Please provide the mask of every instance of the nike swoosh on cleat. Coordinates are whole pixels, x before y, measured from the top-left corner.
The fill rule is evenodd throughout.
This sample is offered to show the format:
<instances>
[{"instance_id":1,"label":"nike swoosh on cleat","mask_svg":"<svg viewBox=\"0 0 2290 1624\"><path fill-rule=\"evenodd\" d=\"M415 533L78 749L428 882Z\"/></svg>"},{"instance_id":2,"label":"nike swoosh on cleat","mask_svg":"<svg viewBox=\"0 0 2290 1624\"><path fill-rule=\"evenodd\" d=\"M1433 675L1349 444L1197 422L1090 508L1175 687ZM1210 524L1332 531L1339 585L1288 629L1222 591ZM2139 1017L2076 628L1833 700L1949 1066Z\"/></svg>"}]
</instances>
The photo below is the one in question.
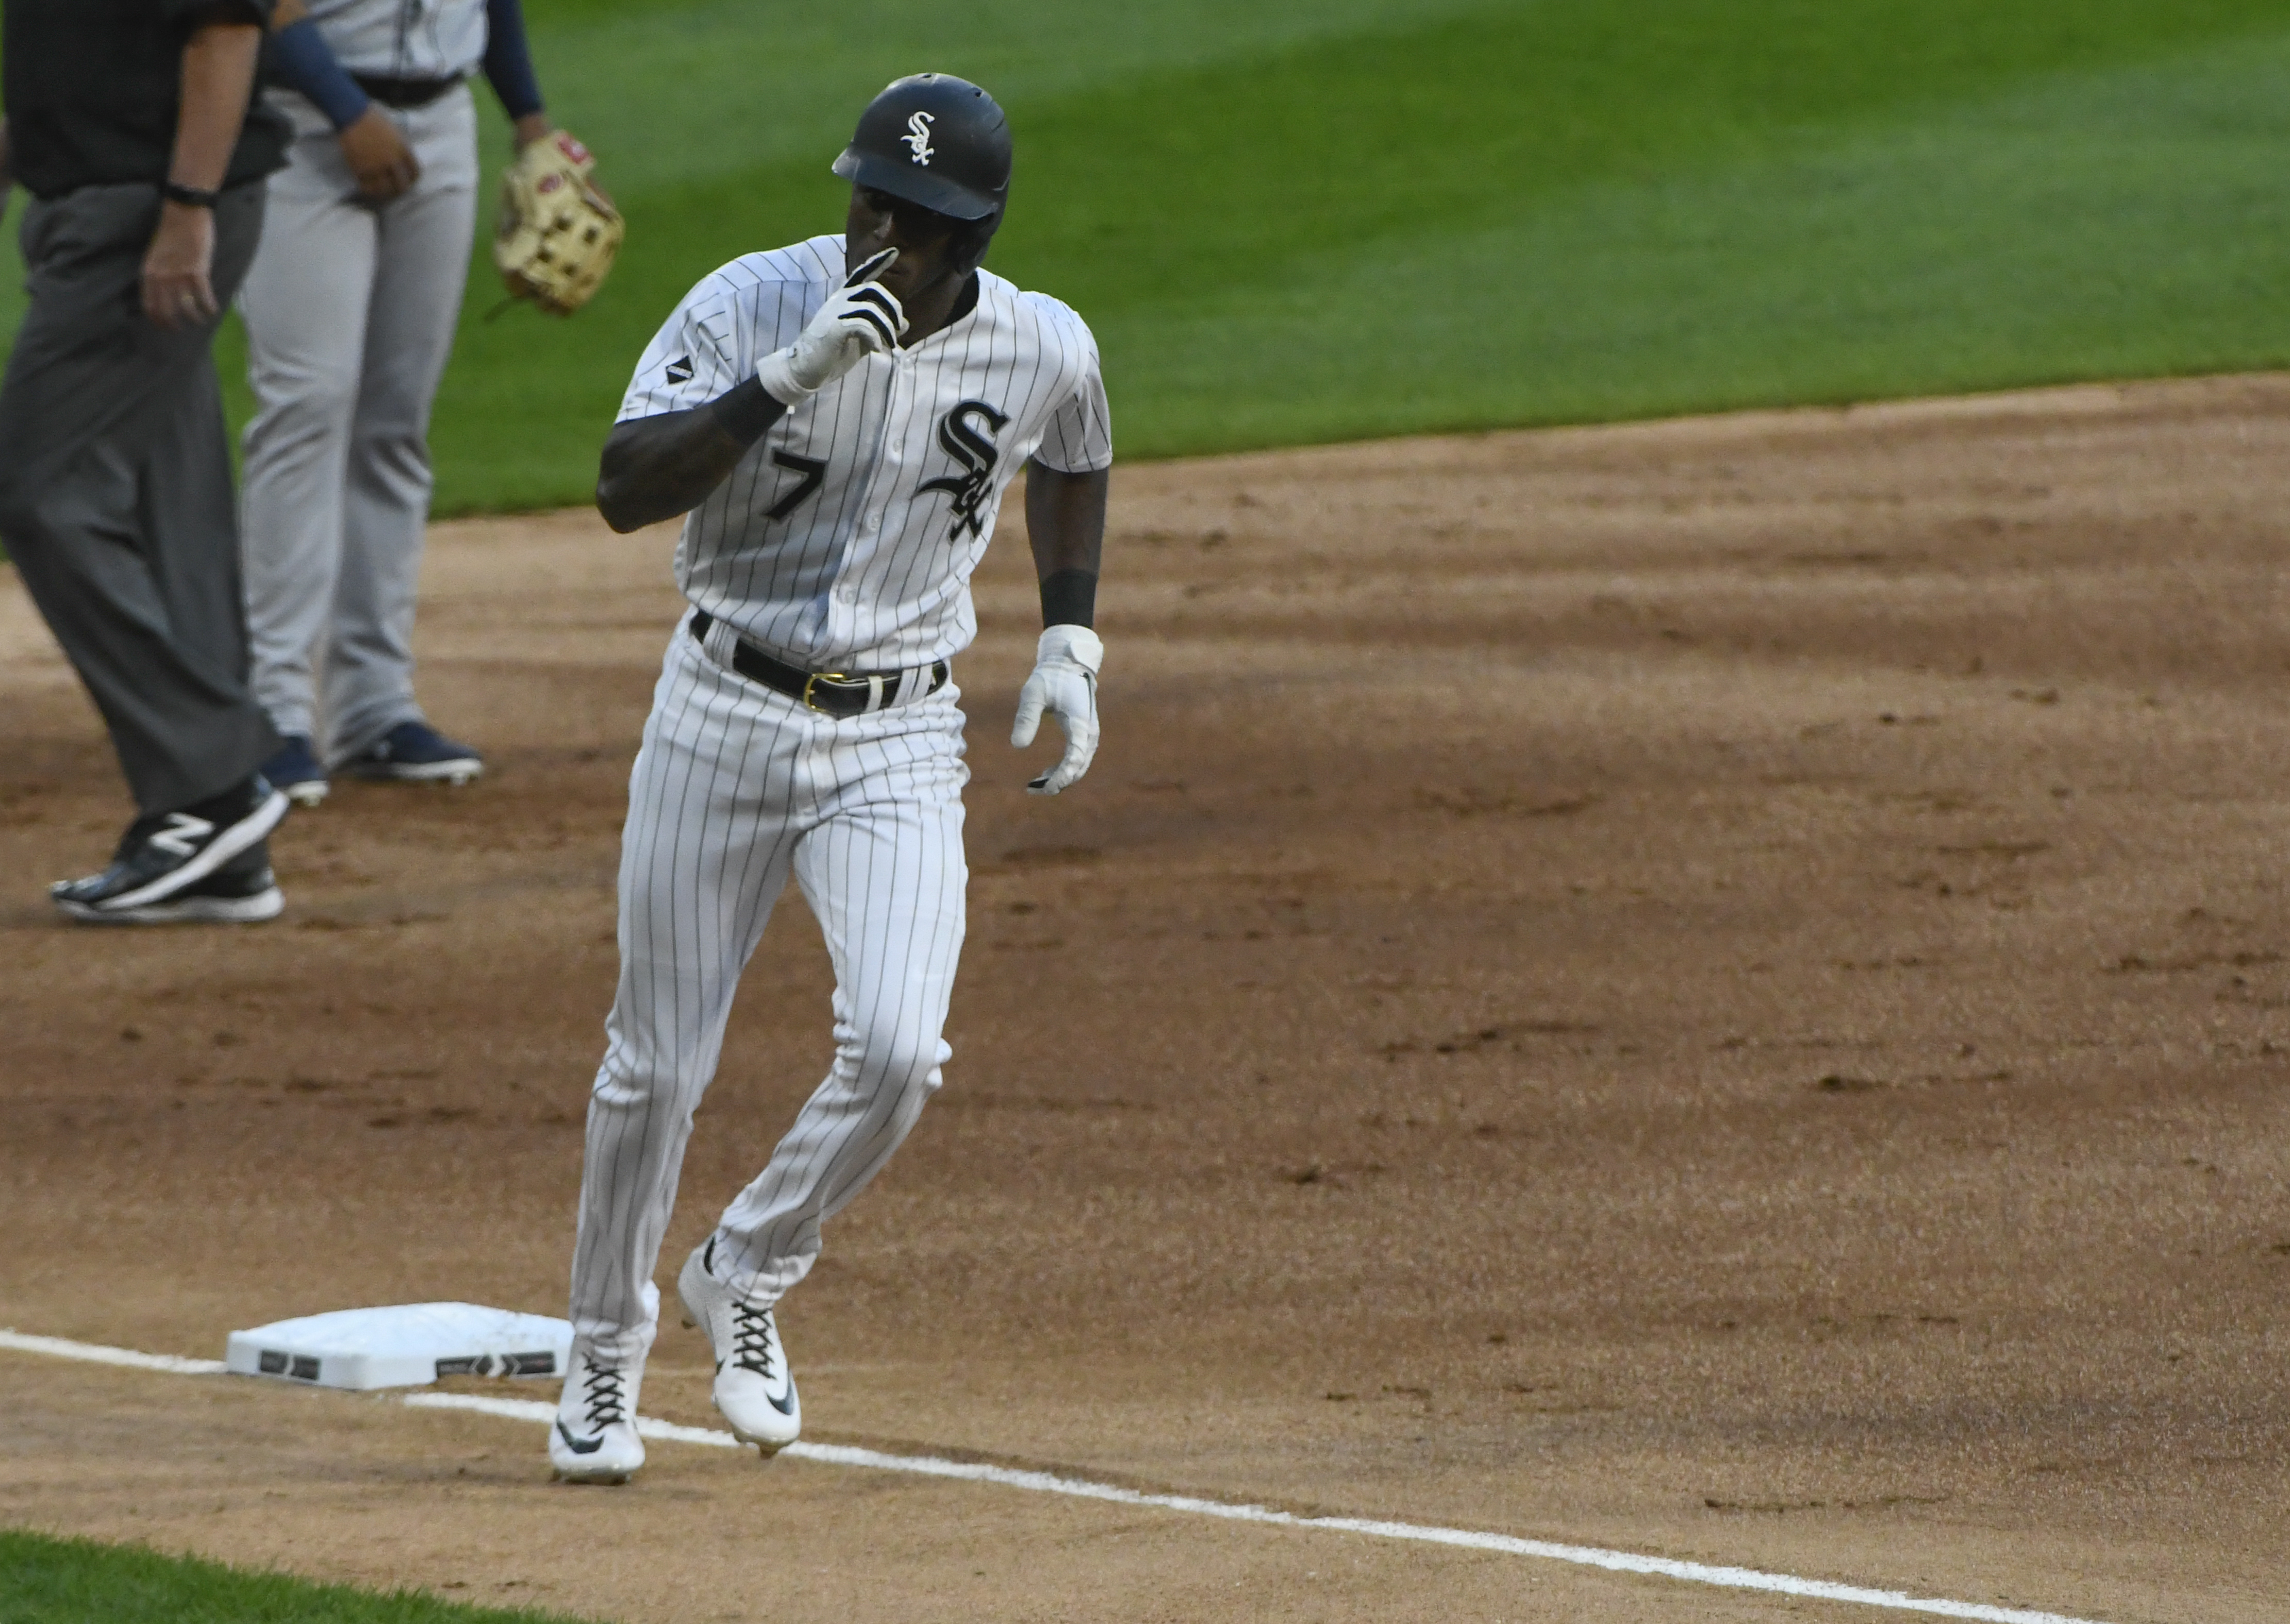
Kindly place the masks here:
<instances>
[{"instance_id":1,"label":"nike swoosh on cleat","mask_svg":"<svg viewBox=\"0 0 2290 1624\"><path fill-rule=\"evenodd\" d=\"M574 1453L584 1456L597 1452L602 1446L605 1441L601 1435L584 1441L574 1436L560 1419L557 1428L566 1444Z\"/></svg>"},{"instance_id":2,"label":"nike swoosh on cleat","mask_svg":"<svg viewBox=\"0 0 2290 1624\"><path fill-rule=\"evenodd\" d=\"M765 1395L774 1409L783 1415L792 1416L794 1412L792 1393L788 1400L783 1400L768 1393Z\"/></svg>"}]
</instances>

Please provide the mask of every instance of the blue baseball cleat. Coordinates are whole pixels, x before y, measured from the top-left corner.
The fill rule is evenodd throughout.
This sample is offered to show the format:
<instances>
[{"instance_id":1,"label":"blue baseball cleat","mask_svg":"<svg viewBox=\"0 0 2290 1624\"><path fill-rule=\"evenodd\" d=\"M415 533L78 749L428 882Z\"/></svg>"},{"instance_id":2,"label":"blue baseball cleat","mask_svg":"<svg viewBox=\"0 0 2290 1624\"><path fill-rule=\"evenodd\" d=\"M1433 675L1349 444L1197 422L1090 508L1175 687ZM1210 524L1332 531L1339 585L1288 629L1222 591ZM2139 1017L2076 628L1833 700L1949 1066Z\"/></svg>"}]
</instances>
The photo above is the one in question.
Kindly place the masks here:
<instances>
[{"instance_id":1,"label":"blue baseball cleat","mask_svg":"<svg viewBox=\"0 0 2290 1624\"><path fill-rule=\"evenodd\" d=\"M315 752L310 736L303 734L282 734L282 747L260 769L261 774L271 785L303 808L314 807L325 798L329 789L328 777Z\"/></svg>"},{"instance_id":2,"label":"blue baseball cleat","mask_svg":"<svg viewBox=\"0 0 2290 1624\"><path fill-rule=\"evenodd\" d=\"M396 724L374 743L340 764L341 770L356 778L377 780L463 785L482 775L483 759L472 748L446 739L424 721L412 720Z\"/></svg>"}]
</instances>

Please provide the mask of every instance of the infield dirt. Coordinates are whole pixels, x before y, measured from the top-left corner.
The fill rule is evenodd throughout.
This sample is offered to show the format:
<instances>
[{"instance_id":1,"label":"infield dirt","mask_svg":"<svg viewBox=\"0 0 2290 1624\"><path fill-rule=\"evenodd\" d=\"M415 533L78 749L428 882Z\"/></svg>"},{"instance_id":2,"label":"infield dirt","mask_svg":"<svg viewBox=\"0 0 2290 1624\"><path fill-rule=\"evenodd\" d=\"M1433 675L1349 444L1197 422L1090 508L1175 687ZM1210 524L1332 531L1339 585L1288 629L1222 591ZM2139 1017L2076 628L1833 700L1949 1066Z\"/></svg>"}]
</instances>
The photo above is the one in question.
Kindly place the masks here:
<instances>
[{"instance_id":1,"label":"infield dirt","mask_svg":"<svg viewBox=\"0 0 2290 1624\"><path fill-rule=\"evenodd\" d=\"M1109 546L1104 748L1080 790L1033 801L1005 728L1037 623L1015 501L978 588L985 635L957 671L970 700L972 917L946 1089L781 1314L813 1438L974 1454L1141 1485L1641 1549L2112 1620L2260 1621L2290 1615L2290 924L2286 908L2290 379L2250 379L1345 448L1122 468ZM613 878L627 772L676 606L665 528L625 540L576 513L439 526L424 581L423 686L437 721L489 752L489 776L464 792L344 785L274 843L289 914L260 929L100 932L56 923L42 888L108 852L125 805L94 717L12 581L1 588L0 980L0 1322L20 1331L214 1357L230 1328L336 1307L451 1297L560 1313L584 1107L614 971ZM664 1444L627 1490L552 1488L536 1428L233 1380L162 1378L0 1353L0 1519L347 1580L629 1620L1874 1619L1870 1611L927 1482ZM828 979L813 923L791 894L756 958L693 1144L662 1277L755 1167L826 1065ZM645 1385L648 1412L710 1425L703 1346L669 1322Z\"/></svg>"}]
</instances>

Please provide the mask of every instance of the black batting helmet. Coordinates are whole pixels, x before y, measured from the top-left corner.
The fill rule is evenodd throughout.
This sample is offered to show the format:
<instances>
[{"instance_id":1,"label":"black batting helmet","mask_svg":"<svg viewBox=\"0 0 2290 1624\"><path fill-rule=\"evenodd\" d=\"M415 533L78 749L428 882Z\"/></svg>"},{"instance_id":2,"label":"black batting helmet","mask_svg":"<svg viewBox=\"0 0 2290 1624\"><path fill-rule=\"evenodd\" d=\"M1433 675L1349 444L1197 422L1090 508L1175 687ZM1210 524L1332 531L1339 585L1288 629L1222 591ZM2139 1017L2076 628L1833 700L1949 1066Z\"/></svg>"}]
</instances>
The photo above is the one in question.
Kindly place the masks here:
<instances>
[{"instance_id":1,"label":"black batting helmet","mask_svg":"<svg viewBox=\"0 0 2290 1624\"><path fill-rule=\"evenodd\" d=\"M974 84L947 75L928 72L893 81L863 111L851 143L832 165L833 172L861 186L880 190L955 219L980 221L998 214L1005 203L1012 163L1012 141L1005 114L991 96Z\"/></svg>"}]
</instances>

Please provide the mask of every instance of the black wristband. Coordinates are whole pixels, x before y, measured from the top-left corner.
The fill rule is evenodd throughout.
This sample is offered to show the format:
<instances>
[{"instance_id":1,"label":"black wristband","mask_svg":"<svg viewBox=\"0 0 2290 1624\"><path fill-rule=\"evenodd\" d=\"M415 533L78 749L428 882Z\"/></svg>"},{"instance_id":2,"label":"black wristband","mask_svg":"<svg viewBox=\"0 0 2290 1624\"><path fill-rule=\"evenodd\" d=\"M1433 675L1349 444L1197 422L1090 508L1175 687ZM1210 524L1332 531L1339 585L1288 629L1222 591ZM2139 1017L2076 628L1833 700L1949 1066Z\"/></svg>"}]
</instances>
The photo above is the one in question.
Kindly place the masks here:
<instances>
[{"instance_id":1,"label":"black wristband","mask_svg":"<svg viewBox=\"0 0 2290 1624\"><path fill-rule=\"evenodd\" d=\"M741 445L751 445L767 431L785 412L786 406L765 390L758 378L751 378L710 402L710 408L718 425Z\"/></svg>"},{"instance_id":2,"label":"black wristband","mask_svg":"<svg viewBox=\"0 0 2290 1624\"><path fill-rule=\"evenodd\" d=\"M1056 572L1040 580L1039 587L1045 628L1062 624L1093 628L1094 598L1098 580L1096 572L1077 567Z\"/></svg>"},{"instance_id":3,"label":"black wristband","mask_svg":"<svg viewBox=\"0 0 2290 1624\"><path fill-rule=\"evenodd\" d=\"M220 198L219 191L198 189L169 180L163 182L161 188L162 195L166 200L188 206L212 210Z\"/></svg>"}]
</instances>

